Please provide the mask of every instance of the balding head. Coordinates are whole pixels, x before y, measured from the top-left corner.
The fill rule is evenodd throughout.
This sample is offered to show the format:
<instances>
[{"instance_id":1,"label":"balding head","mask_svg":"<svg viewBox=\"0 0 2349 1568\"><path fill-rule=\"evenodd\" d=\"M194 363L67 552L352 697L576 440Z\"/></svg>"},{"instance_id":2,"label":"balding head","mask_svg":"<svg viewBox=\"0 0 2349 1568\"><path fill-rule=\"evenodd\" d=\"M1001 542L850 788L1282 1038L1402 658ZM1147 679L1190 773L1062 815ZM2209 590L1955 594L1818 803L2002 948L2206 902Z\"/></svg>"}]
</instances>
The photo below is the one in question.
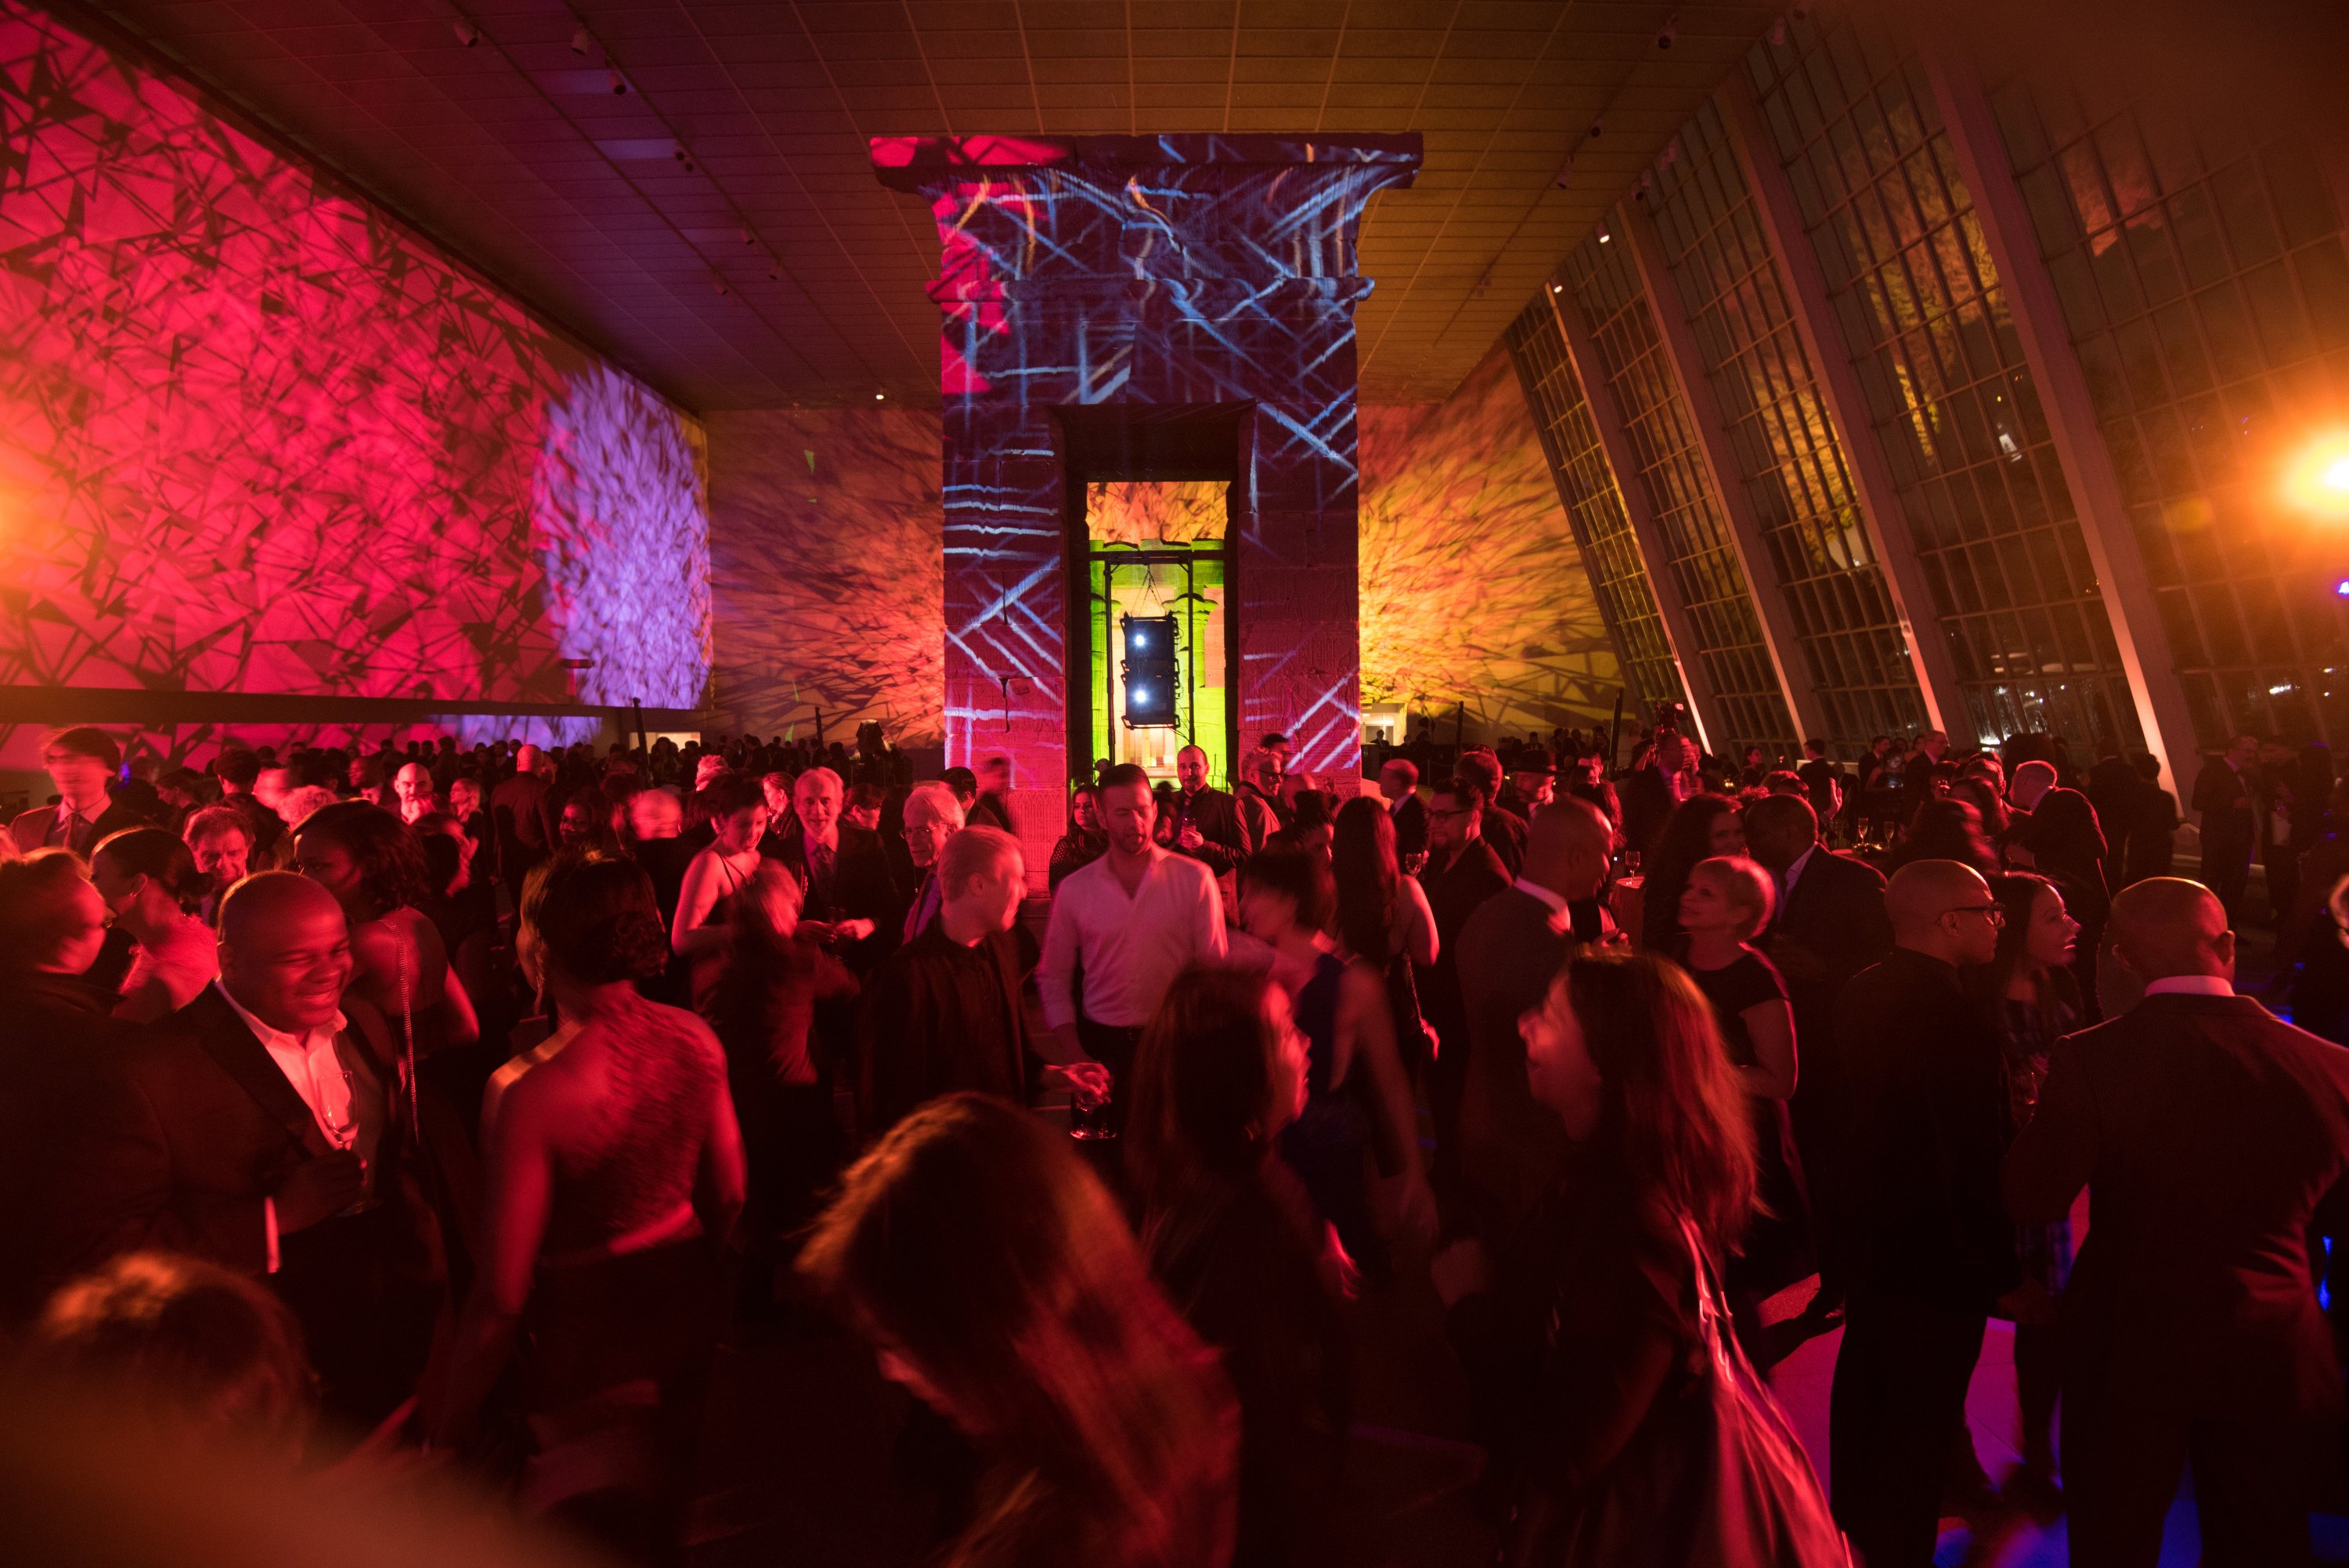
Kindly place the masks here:
<instances>
[{"instance_id":1,"label":"balding head","mask_svg":"<svg viewBox=\"0 0 2349 1568\"><path fill-rule=\"evenodd\" d=\"M2034 810L2042 799L2056 786L2058 776L2055 769L2045 761L2034 759L2021 763L2015 769L2009 787L2009 799L2016 808L2025 810Z\"/></svg>"},{"instance_id":2,"label":"balding head","mask_svg":"<svg viewBox=\"0 0 2349 1568\"><path fill-rule=\"evenodd\" d=\"M518 774L526 776L537 774L545 759L541 748L532 744L526 744L520 748L515 756L515 766Z\"/></svg>"},{"instance_id":3,"label":"balding head","mask_svg":"<svg viewBox=\"0 0 2349 1568\"><path fill-rule=\"evenodd\" d=\"M289 872L267 872L248 877L230 890L221 904L219 953L222 986L240 1006L274 1027L295 1034L332 1024L354 965L344 912L332 892L316 882Z\"/></svg>"},{"instance_id":4,"label":"balding head","mask_svg":"<svg viewBox=\"0 0 2349 1568\"><path fill-rule=\"evenodd\" d=\"M1982 874L1961 861L1921 859L1900 868L1889 882L1885 896L1886 910L1893 927L1896 945L1956 965L1986 964L1996 954L1998 903Z\"/></svg>"},{"instance_id":5,"label":"balding head","mask_svg":"<svg viewBox=\"0 0 2349 1568\"><path fill-rule=\"evenodd\" d=\"M1594 804L1578 797L1537 809L1529 822L1523 871L1525 877L1571 901L1596 896L1604 880L1612 843L1612 827L1604 813Z\"/></svg>"},{"instance_id":6,"label":"balding head","mask_svg":"<svg viewBox=\"0 0 2349 1568\"><path fill-rule=\"evenodd\" d=\"M2132 884L2113 900L2108 925L2116 955L2125 967L2147 982L2183 975L2209 975L2232 981L2235 966L2235 942L2220 899L2200 883L2179 878L2152 878Z\"/></svg>"},{"instance_id":7,"label":"balding head","mask_svg":"<svg viewBox=\"0 0 2349 1568\"><path fill-rule=\"evenodd\" d=\"M1808 801L1799 795L1771 795L1749 803L1740 816L1750 853L1759 862L1775 872L1784 872L1796 860L1817 844L1819 837L1817 817Z\"/></svg>"}]
</instances>

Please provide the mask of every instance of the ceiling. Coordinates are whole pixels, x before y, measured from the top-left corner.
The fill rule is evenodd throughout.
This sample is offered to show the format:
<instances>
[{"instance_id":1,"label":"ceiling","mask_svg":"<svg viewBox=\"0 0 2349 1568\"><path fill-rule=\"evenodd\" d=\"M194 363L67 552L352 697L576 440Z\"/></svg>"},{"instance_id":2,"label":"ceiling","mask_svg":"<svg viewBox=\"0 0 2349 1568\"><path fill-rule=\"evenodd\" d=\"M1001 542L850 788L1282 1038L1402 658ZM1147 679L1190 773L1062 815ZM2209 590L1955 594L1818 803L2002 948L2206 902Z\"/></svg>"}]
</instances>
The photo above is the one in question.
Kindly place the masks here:
<instances>
[{"instance_id":1,"label":"ceiling","mask_svg":"<svg viewBox=\"0 0 2349 1568\"><path fill-rule=\"evenodd\" d=\"M1426 163L1413 187L1379 195L1363 227L1362 268L1378 284L1359 312L1363 401L1418 403L1448 396L1563 255L1721 79L1779 8L1765 0L81 0L89 13L184 72L275 139L345 177L568 331L695 410L937 397L936 314L923 290L937 266L938 240L918 199L883 190L867 162L867 137L938 132L1419 131ZM1570 150L1576 160L1567 190L1554 183Z\"/></svg>"}]
</instances>

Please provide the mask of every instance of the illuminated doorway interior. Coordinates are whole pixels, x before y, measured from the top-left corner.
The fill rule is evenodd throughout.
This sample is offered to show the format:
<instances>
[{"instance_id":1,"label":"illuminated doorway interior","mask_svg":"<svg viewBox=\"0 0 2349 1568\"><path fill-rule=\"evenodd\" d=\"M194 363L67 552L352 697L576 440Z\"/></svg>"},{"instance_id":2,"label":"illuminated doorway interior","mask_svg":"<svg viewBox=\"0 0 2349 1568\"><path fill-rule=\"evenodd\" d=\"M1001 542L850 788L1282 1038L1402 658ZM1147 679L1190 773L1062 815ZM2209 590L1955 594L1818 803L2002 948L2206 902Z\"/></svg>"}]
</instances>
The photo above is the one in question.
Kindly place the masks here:
<instances>
[{"instance_id":1,"label":"illuminated doorway interior","mask_svg":"<svg viewBox=\"0 0 2349 1568\"><path fill-rule=\"evenodd\" d=\"M1141 764L1154 779L1174 779L1178 750L1195 743L1208 753L1211 782L1228 788L1230 767L1226 610L1227 578L1227 485L1222 480L1093 482L1084 487L1092 758ZM1167 630L1174 634L1172 700L1157 687L1165 667L1154 661Z\"/></svg>"}]
</instances>

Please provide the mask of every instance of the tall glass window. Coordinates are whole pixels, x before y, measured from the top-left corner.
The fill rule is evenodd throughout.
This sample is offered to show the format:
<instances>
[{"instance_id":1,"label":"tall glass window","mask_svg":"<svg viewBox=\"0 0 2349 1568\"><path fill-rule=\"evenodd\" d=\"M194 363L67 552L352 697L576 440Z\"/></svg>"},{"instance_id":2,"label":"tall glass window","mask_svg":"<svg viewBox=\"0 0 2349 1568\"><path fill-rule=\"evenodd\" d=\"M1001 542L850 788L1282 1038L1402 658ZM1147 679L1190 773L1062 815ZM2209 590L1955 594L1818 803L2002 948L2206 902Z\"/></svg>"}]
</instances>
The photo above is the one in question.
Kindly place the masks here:
<instances>
[{"instance_id":1,"label":"tall glass window","mask_svg":"<svg viewBox=\"0 0 2349 1568\"><path fill-rule=\"evenodd\" d=\"M2261 131L2239 113L2196 115L2170 104L2158 116L2086 89L2013 84L1991 98L2116 470L2201 742L2215 748L2238 731L2349 741L2349 655L2337 583L2349 571L2349 542L2294 513L2280 496L2282 471L2349 400L2349 271L2338 211L2307 148Z\"/></svg>"},{"instance_id":2,"label":"tall glass window","mask_svg":"<svg viewBox=\"0 0 2349 1568\"><path fill-rule=\"evenodd\" d=\"M1512 323L1504 335L1537 421L1562 502L1575 529L1599 604L1626 658L1630 685L1640 705L1686 701L1679 672L1625 507L1552 307L1546 297L1535 300Z\"/></svg>"},{"instance_id":3,"label":"tall glass window","mask_svg":"<svg viewBox=\"0 0 2349 1568\"><path fill-rule=\"evenodd\" d=\"M1796 22L1755 46L1746 61L1777 156L1785 168L1867 399L1867 415L1891 469L1904 515L1886 526L1905 526L1923 568L1940 634L1948 639L1975 735L1985 743L2033 729L2135 751L2144 745L2132 696L2061 465L2002 287L1919 59L1870 21L1822 26Z\"/></svg>"},{"instance_id":4,"label":"tall glass window","mask_svg":"<svg viewBox=\"0 0 2349 1568\"><path fill-rule=\"evenodd\" d=\"M1914 732L1926 722L1910 655L1865 530L1847 463L1824 407L1787 295L1717 110L1710 102L1686 125L1656 171L1648 199L1667 264L1701 352L1775 572L1784 590L1833 741L1861 748L1877 733Z\"/></svg>"},{"instance_id":5,"label":"tall glass window","mask_svg":"<svg viewBox=\"0 0 2349 1568\"><path fill-rule=\"evenodd\" d=\"M1697 433L1635 270L1606 225L1568 257L1560 308L1576 309L1597 351L1640 470L1638 475L1669 555L1666 564L1679 591L1713 696L1730 732L1725 746L1737 750L1753 744L1792 756L1797 738L1764 636L1751 592L1700 451Z\"/></svg>"}]
</instances>

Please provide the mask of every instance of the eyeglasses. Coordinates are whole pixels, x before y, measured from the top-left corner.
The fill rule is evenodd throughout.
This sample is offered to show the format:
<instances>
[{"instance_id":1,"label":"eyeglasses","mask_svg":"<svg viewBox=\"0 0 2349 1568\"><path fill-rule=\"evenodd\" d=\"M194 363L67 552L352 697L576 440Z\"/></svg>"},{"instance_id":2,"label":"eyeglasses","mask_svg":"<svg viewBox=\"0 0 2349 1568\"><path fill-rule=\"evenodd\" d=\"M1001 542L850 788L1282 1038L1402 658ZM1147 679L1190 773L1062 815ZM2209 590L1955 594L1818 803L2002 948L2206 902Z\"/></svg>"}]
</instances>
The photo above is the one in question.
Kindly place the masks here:
<instances>
[{"instance_id":1,"label":"eyeglasses","mask_svg":"<svg viewBox=\"0 0 2349 1568\"><path fill-rule=\"evenodd\" d=\"M1982 904L1971 904L1952 907L1941 913L1945 915L1951 913L1973 913L1982 915L1993 926L2002 926L2006 922L2007 915L2003 906L1996 903Z\"/></svg>"}]
</instances>

